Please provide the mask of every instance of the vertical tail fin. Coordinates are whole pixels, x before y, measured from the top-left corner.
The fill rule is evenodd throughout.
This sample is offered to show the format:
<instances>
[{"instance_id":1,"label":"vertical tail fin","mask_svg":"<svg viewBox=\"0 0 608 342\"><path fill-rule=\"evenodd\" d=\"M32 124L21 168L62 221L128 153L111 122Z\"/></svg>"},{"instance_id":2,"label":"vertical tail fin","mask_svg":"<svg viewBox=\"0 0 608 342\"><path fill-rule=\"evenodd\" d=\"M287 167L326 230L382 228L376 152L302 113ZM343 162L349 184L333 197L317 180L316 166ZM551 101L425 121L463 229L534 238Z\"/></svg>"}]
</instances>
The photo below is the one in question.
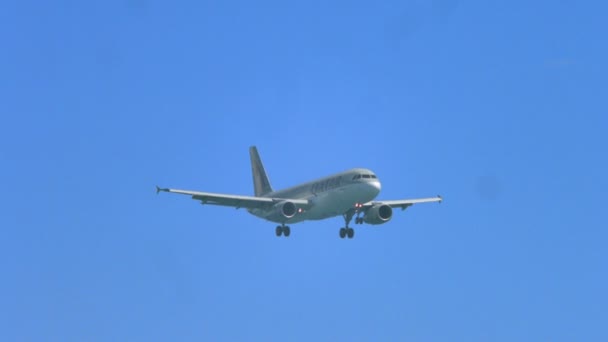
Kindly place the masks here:
<instances>
[{"instance_id":1,"label":"vertical tail fin","mask_svg":"<svg viewBox=\"0 0 608 342\"><path fill-rule=\"evenodd\" d=\"M252 168L255 196L262 196L269 193L273 191L269 181L263 165L258 153L256 146L251 146L249 150Z\"/></svg>"}]
</instances>

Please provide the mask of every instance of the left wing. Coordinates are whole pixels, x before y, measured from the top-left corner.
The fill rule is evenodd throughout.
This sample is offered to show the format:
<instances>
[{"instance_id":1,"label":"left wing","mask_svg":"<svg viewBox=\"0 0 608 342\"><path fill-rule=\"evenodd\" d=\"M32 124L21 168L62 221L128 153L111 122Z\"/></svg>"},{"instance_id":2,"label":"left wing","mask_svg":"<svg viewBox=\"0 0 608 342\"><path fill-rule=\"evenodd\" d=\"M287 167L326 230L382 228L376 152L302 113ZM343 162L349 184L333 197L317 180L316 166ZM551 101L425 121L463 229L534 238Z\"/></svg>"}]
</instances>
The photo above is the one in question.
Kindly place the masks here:
<instances>
[{"instance_id":1,"label":"left wing","mask_svg":"<svg viewBox=\"0 0 608 342\"><path fill-rule=\"evenodd\" d=\"M427 198L413 199L397 200L379 201L375 201L366 203L361 206L364 210L378 204L383 205L387 205L393 208L400 208L404 210L408 207L418 203L442 202L442 197L438 195L439 196Z\"/></svg>"},{"instance_id":2,"label":"left wing","mask_svg":"<svg viewBox=\"0 0 608 342\"><path fill-rule=\"evenodd\" d=\"M233 207L237 208L257 209L271 207L277 203L284 201L292 202L297 208L307 208L311 205L308 200L296 199L290 199L266 197L248 196L202 192L165 188L161 188L157 186L156 189L157 193L161 192L165 192L189 195L192 199L201 201L204 204L209 204Z\"/></svg>"}]
</instances>

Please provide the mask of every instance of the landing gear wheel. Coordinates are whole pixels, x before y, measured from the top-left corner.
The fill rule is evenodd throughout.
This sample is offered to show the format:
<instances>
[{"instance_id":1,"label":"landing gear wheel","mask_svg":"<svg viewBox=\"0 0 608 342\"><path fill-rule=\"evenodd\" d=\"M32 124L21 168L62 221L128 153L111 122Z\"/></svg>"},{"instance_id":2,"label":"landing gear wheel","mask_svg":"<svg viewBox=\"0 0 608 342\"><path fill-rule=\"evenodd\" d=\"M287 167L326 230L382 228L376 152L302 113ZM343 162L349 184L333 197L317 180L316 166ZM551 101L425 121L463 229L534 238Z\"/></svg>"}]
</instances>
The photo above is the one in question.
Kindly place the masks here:
<instances>
[{"instance_id":1,"label":"landing gear wheel","mask_svg":"<svg viewBox=\"0 0 608 342\"><path fill-rule=\"evenodd\" d=\"M354 229L350 228L349 224L356 213L358 215L357 209L353 208L351 208L345 213L343 215L345 223L345 226L341 228L339 234L341 238L343 238L347 237L350 239L354 237ZM355 223L361 222L362 224L364 218L356 217Z\"/></svg>"},{"instance_id":2,"label":"landing gear wheel","mask_svg":"<svg viewBox=\"0 0 608 342\"><path fill-rule=\"evenodd\" d=\"M281 226L277 226L275 230L275 233L277 237L280 237L282 235L283 231L283 230Z\"/></svg>"},{"instance_id":3,"label":"landing gear wheel","mask_svg":"<svg viewBox=\"0 0 608 342\"><path fill-rule=\"evenodd\" d=\"M283 234L285 237L289 237L290 235L290 227L288 226L284 226L283 229Z\"/></svg>"},{"instance_id":4,"label":"landing gear wheel","mask_svg":"<svg viewBox=\"0 0 608 342\"><path fill-rule=\"evenodd\" d=\"M347 233L348 238L351 239L354 237L354 229L350 228L348 228L346 233Z\"/></svg>"}]
</instances>

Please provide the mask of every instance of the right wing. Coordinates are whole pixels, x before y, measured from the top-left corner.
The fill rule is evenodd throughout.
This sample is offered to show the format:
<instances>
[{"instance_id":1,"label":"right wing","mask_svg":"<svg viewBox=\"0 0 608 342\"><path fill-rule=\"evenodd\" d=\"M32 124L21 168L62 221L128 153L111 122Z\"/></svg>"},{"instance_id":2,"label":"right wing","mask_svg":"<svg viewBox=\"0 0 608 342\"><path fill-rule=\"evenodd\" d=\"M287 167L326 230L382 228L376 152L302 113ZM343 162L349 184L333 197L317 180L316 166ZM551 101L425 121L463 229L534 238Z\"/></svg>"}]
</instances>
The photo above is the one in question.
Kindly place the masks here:
<instances>
[{"instance_id":1,"label":"right wing","mask_svg":"<svg viewBox=\"0 0 608 342\"><path fill-rule=\"evenodd\" d=\"M293 203L299 208L308 208L311 204L308 200L276 198L266 197L246 196L226 194L213 193L184 190L165 188L161 188L157 186L156 188L157 194L162 191L163 192L175 193L179 194L188 195L195 200L201 201L202 204L208 204L225 206L238 208L257 209L262 209L271 207L277 203L284 201L288 201Z\"/></svg>"},{"instance_id":2,"label":"right wing","mask_svg":"<svg viewBox=\"0 0 608 342\"><path fill-rule=\"evenodd\" d=\"M408 207L414 204L420 203L439 202L443 201L441 196L436 196L436 197L413 199L396 200L380 201L369 202L362 205L363 208L368 208L374 205L379 204L387 205L393 208L400 208L404 210Z\"/></svg>"}]
</instances>

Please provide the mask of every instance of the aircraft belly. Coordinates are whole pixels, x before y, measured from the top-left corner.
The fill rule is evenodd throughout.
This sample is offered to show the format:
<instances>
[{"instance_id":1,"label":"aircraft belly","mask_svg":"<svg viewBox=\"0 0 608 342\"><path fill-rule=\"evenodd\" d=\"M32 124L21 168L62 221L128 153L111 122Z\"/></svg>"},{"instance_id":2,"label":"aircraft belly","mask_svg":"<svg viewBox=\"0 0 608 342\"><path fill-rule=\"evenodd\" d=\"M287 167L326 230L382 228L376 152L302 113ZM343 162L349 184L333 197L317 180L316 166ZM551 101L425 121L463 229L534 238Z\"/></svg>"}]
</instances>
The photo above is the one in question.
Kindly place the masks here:
<instances>
[{"instance_id":1,"label":"aircraft belly","mask_svg":"<svg viewBox=\"0 0 608 342\"><path fill-rule=\"evenodd\" d=\"M365 185L354 184L332 192L326 193L313 198L314 203L314 207L306 213L307 219L312 220L320 220L344 214L348 210L354 207L355 203L364 203L373 199L378 193L370 193Z\"/></svg>"},{"instance_id":2,"label":"aircraft belly","mask_svg":"<svg viewBox=\"0 0 608 342\"><path fill-rule=\"evenodd\" d=\"M315 200L315 204L313 208L307 212L308 219L313 220L319 220L343 214L347 210L352 206L350 203L346 203L344 198L341 196L331 195L327 195L319 198Z\"/></svg>"},{"instance_id":3,"label":"aircraft belly","mask_svg":"<svg viewBox=\"0 0 608 342\"><path fill-rule=\"evenodd\" d=\"M313 206L308 210L297 214L293 217L282 222L269 219L270 214L267 210L256 209L248 210L251 214L268 220L273 222L290 224L308 220L320 220L341 215L350 209L354 207L355 203L364 203L372 200L377 194L377 192L370 192L368 187L363 184L353 184L336 190L323 193L309 198L313 202Z\"/></svg>"}]
</instances>

